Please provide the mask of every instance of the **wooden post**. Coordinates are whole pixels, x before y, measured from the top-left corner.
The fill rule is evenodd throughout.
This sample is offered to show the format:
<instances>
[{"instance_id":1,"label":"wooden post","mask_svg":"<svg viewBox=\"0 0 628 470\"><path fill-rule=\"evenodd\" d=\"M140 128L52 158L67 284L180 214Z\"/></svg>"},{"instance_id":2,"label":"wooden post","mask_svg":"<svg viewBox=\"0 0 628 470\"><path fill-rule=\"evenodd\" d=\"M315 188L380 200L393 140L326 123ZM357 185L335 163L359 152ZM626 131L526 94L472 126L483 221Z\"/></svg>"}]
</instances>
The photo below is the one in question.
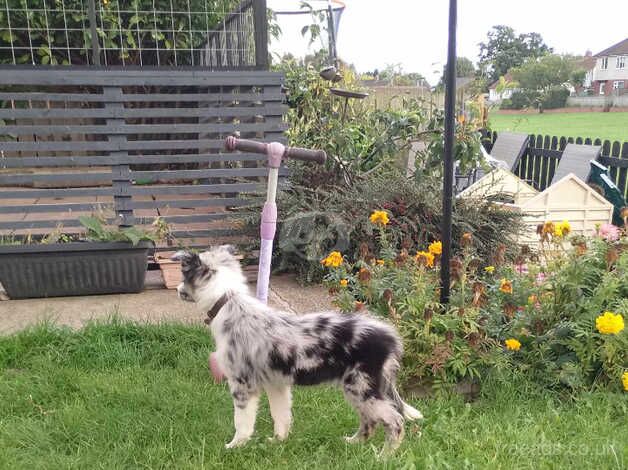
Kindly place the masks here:
<instances>
[{"instance_id":1,"label":"wooden post","mask_svg":"<svg viewBox=\"0 0 628 470\"><path fill-rule=\"evenodd\" d=\"M449 303L450 291L450 271L452 226L453 184L454 159L453 152L455 135L456 61L456 36L457 0L450 0L449 7L448 63L446 69L445 86L445 115L444 163L443 197L442 242L441 271L441 284L440 301L444 304Z\"/></svg>"},{"instance_id":2,"label":"wooden post","mask_svg":"<svg viewBox=\"0 0 628 470\"><path fill-rule=\"evenodd\" d=\"M129 164L111 164L112 178L112 186L114 190L114 208L116 216L116 220L119 227L131 227L135 223L132 206L131 207L132 197L128 189L131 187L130 168ZM115 98L122 96L122 88L118 86L105 86L102 93L108 98ZM126 135L112 134L107 137L110 142L125 143L127 139ZM112 100L111 102L105 102L105 108L109 108L124 109L124 103ZM107 126L125 125L125 120L122 118L106 119ZM129 155L127 150L109 151L110 156L114 160L118 157L125 157Z\"/></svg>"},{"instance_id":3,"label":"wooden post","mask_svg":"<svg viewBox=\"0 0 628 470\"><path fill-rule=\"evenodd\" d=\"M88 0L88 11L90 27L91 34L92 56L92 65L101 65L100 58L100 54L97 31L95 1L96 0Z\"/></svg>"},{"instance_id":4,"label":"wooden post","mask_svg":"<svg viewBox=\"0 0 628 470\"><path fill-rule=\"evenodd\" d=\"M255 62L256 69L263 70L267 70L269 65L268 60L268 30L267 7L266 0L252 0L253 11L255 44Z\"/></svg>"}]
</instances>

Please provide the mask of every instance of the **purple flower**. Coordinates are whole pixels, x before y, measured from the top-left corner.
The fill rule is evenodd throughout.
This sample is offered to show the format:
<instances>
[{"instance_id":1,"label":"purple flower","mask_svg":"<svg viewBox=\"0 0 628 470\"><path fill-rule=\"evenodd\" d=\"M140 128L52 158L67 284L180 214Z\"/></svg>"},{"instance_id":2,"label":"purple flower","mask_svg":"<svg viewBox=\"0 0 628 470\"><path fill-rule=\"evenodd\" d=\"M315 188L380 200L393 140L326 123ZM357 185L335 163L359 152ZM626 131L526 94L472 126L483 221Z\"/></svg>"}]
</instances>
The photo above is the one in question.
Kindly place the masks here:
<instances>
[{"instance_id":1,"label":"purple flower","mask_svg":"<svg viewBox=\"0 0 628 470\"><path fill-rule=\"evenodd\" d=\"M515 265L515 270L518 274L523 275L528 273L528 269L527 264L523 263Z\"/></svg>"}]
</instances>

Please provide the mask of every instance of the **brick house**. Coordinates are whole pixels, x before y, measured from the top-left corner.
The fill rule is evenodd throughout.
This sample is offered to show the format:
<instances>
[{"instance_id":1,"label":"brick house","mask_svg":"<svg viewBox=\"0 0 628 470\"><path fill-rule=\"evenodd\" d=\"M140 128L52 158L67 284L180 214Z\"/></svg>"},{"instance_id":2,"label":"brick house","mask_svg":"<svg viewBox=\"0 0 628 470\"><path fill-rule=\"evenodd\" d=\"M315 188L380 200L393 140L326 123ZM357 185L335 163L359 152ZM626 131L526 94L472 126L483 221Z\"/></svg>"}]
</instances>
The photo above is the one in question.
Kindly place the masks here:
<instances>
[{"instance_id":1,"label":"brick house","mask_svg":"<svg viewBox=\"0 0 628 470\"><path fill-rule=\"evenodd\" d=\"M596 64L592 74L591 87L594 95L622 95L628 93L628 37L618 43L602 51L594 56L596 59Z\"/></svg>"}]
</instances>

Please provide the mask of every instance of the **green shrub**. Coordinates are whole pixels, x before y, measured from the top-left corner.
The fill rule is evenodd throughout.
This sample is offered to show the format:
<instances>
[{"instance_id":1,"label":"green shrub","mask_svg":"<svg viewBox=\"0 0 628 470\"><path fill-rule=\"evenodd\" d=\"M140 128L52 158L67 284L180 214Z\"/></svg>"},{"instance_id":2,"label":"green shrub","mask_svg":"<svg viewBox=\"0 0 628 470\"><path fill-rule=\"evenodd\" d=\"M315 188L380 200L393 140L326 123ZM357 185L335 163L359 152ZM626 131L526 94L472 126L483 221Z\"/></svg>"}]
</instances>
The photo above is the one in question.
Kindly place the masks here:
<instances>
[{"instance_id":1,"label":"green shrub","mask_svg":"<svg viewBox=\"0 0 628 470\"><path fill-rule=\"evenodd\" d=\"M556 86L558 87L553 87L546 93L541 101L541 105L543 109L552 109L561 108L565 107L567 99L570 94L568 90L561 86Z\"/></svg>"},{"instance_id":2,"label":"green shrub","mask_svg":"<svg viewBox=\"0 0 628 470\"><path fill-rule=\"evenodd\" d=\"M311 188L295 186L281 194L278 202L280 228L278 236L276 259L278 269L295 271L306 281L320 280L322 273L320 261L329 251L340 250L352 261L358 258L360 251L366 248L373 251L377 248L372 225L364 215L375 209L384 209L390 214L389 237L391 245L398 249L424 244L439 237L441 220L442 184L438 178L425 178L420 184L392 170L373 174L351 186L340 186L333 188ZM453 215L453 227L454 237L471 230L477 235L479 253L488 258L500 243L514 244L514 238L520 227L521 216L515 212L503 210L485 201L456 200Z\"/></svg>"},{"instance_id":3,"label":"green shrub","mask_svg":"<svg viewBox=\"0 0 628 470\"><path fill-rule=\"evenodd\" d=\"M500 106L501 109L511 109L518 110L523 109L531 105L530 97L525 93L521 91L514 91L512 94L510 99L503 100Z\"/></svg>"}]
</instances>

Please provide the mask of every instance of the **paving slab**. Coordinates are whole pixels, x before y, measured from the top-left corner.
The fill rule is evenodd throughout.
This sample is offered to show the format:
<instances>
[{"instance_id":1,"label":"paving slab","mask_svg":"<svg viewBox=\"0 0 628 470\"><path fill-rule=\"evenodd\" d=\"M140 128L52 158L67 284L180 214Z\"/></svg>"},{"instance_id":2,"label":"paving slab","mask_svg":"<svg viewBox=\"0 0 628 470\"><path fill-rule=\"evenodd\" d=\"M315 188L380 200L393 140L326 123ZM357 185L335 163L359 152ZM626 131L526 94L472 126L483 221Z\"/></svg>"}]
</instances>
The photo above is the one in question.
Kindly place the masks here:
<instances>
[{"instance_id":1,"label":"paving slab","mask_svg":"<svg viewBox=\"0 0 628 470\"><path fill-rule=\"evenodd\" d=\"M105 319L113 315L135 321L155 323L166 321L193 324L202 324L204 317L203 313L198 311L193 304L179 300L174 290L160 289L150 289L137 294L107 295L0 301L0 334L10 334L39 323L47 321L77 329L92 320ZM272 277L269 304L296 314L332 309L331 300L326 289L320 286L300 286L292 276L283 275ZM250 288L254 292L254 284Z\"/></svg>"}]
</instances>

